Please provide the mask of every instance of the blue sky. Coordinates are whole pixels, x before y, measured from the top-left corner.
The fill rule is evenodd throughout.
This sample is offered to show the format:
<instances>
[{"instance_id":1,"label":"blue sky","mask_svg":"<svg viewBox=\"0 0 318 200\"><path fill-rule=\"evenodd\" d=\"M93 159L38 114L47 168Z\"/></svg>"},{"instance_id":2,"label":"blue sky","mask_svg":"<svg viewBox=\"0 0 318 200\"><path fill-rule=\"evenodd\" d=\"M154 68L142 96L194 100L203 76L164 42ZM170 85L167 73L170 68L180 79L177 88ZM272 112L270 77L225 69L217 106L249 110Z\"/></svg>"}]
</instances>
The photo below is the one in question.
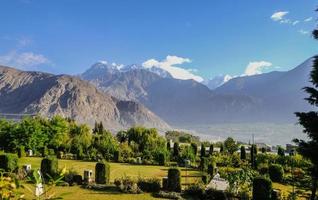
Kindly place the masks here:
<instances>
[{"instance_id":1,"label":"blue sky","mask_svg":"<svg viewBox=\"0 0 318 200\"><path fill-rule=\"evenodd\" d=\"M0 63L27 70L40 70L55 73L78 74L90 67L93 63L99 60L105 60L122 64L143 63L147 61L156 61L157 65L169 67L174 64L179 64L174 66L190 70L190 72L205 78L209 78L221 74L228 74L232 76L247 74L246 67L250 67L249 74L278 70L287 70L296 66L317 52L318 45L311 37L309 33L315 26L316 16L315 9L318 1L310 0L295 1L285 0L206 0L199 1L191 0L118 0L114 1L100 0L58 0L54 1L42 0L1 0L0 5ZM178 62L169 63L168 55L173 58L179 58Z\"/></svg>"}]
</instances>

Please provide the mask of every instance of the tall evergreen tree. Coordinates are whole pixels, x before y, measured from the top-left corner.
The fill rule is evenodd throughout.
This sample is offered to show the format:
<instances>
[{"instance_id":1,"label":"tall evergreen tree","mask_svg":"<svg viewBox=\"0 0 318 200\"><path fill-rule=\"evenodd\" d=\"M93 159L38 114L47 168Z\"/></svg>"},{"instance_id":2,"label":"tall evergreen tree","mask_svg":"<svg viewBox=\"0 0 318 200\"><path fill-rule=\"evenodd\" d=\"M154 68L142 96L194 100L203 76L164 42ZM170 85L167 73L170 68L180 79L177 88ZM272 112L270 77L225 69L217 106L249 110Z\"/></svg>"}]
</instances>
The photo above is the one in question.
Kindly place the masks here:
<instances>
[{"instance_id":1,"label":"tall evergreen tree","mask_svg":"<svg viewBox=\"0 0 318 200\"><path fill-rule=\"evenodd\" d=\"M206 151L205 146L202 142L201 146L200 157L205 157L206 155Z\"/></svg>"},{"instance_id":2,"label":"tall evergreen tree","mask_svg":"<svg viewBox=\"0 0 318 200\"><path fill-rule=\"evenodd\" d=\"M214 151L214 145L212 143L209 148L209 155L212 155Z\"/></svg>"},{"instance_id":3,"label":"tall evergreen tree","mask_svg":"<svg viewBox=\"0 0 318 200\"><path fill-rule=\"evenodd\" d=\"M244 145L242 145L240 149L241 149L240 154L241 161L242 160L246 160L246 150Z\"/></svg>"},{"instance_id":4,"label":"tall evergreen tree","mask_svg":"<svg viewBox=\"0 0 318 200\"><path fill-rule=\"evenodd\" d=\"M298 144L298 150L300 154L307 158L311 161L313 165L311 173L312 185L312 189L311 200L315 200L316 196L316 193L318 185L318 111L312 111L310 112L297 112L296 115L298 118L299 122L304 128L303 132L306 133L309 139L307 141L295 139L294 141ZM318 56L313 57L313 68L310 75L310 82L314 85L311 87L305 87L304 90L310 95L306 100L312 105L318 107ZM314 38L318 40L318 31L316 28L313 33Z\"/></svg>"}]
</instances>

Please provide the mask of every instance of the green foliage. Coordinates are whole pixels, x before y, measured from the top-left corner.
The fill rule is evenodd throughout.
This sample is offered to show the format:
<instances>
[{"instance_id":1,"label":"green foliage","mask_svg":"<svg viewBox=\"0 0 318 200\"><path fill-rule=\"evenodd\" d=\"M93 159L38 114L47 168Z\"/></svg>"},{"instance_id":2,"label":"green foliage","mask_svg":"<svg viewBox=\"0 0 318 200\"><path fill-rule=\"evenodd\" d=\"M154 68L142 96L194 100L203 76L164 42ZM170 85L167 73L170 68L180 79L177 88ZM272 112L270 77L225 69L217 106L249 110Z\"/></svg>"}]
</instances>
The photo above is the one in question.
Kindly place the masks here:
<instances>
[{"instance_id":1,"label":"green foliage","mask_svg":"<svg viewBox=\"0 0 318 200\"><path fill-rule=\"evenodd\" d=\"M175 142L173 148L173 157L176 159L178 159L180 155L180 150L179 143L177 142Z\"/></svg>"},{"instance_id":2,"label":"green foliage","mask_svg":"<svg viewBox=\"0 0 318 200\"><path fill-rule=\"evenodd\" d=\"M227 152L230 152L228 153L232 154L238 150L238 145L234 139L230 137L228 137L224 142L224 146Z\"/></svg>"},{"instance_id":3,"label":"green foliage","mask_svg":"<svg viewBox=\"0 0 318 200\"><path fill-rule=\"evenodd\" d=\"M159 165L164 166L165 166L167 161L167 157L165 153L159 153L158 160Z\"/></svg>"},{"instance_id":4,"label":"green foliage","mask_svg":"<svg viewBox=\"0 0 318 200\"><path fill-rule=\"evenodd\" d=\"M240 155L240 159L242 160L246 160L246 151L245 146L242 145L240 149L241 150Z\"/></svg>"},{"instance_id":5,"label":"green foliage","mask_svg":"<svg viewBox=\"0 0 318 200\"><path fill-rule=\"evenodd\" d=\"M18 156L19 158L27 156L26 155L26 154L24 146L20 146L18 149Z\"/></svg>"},{"instance_id":6,"label":"green foliage","mask_svg":"<svg viewBox=\"0 0 318 200\"><path fill-rule=\"evenodd\" d=\"M113 157L115 162L120 162L122 160L121 157L121 152L118 150L114 152L114 156Z\"/></svg>"},{"instance_id":7,"label":"green foliage","mask_svg":"<svg viewBox=\"0 0 318 200\"><path fill-rule=\"evenodd\" d=\"M200 156L201 158L206 156L206 151L205 146L202 142L200 152Z\"/></svg>"},{"instance_id":8,"label":"green foliage","mask_svg":"<svg viewBox=\"0 0 318 200\"><path fill-rule=\"evenodd\" d=\"M168 141L171 140L174 142L187 143L199 143L200 139L198 136L194 136L188 133L180 131L167 131L165 134L165 136Z\"/></svg>"},{"instance_id":9,"label":"green foliage","mask_svg":"<svg viewBox=\"0 0 318 200\"><path fill-rule=\"evenodd\" d=\"M256 145L253 144L251 147L250 153L250 157L251 161L250 159L251 166L254 170L256 167L256 163L257 149Z\"/></svg>"},{"instance_id":10,"label":"green foliage","mask_svg":"<svg viewBox=\"0 0 318 200\"><path fill-rule=\"evenodd\" d=\"M209 160L209 159L205 157L201 157L200 160L200 170L203 171L207 171L208 170Z\"/></svg>"},{"instance_id":11,"label":"green foliage","mask_svg":"<svg viewBox=\"0 0 318 200\"><path fill-rule=\"evenodd\" d=\"M215 172L215 163L212 162L208 164L208 168L207 171L210 176L213 177Z\"/></svg>"},{"instance_id":12,"label":"green foliage","mask_svg":"<svg viewBox=\"0 0 318 200\"><path fill-rule=\"evenodd\" d=\"M144 192L159 192L161 187L160 180L156 178L147 179L141 178L140 178L137 183L138 187Z\"/></svg>"},{"instance_id":13,"label":"green foliage","mask_svg":"<svg viewBox=\"0 0 318 200\"><path fill-rule=\"evenodd\" d=\"M201 179L204 184L208 184L210 180L211 176L209 174L205 173L203 173L201 177Z\"/></svg>"},{"instance_id":14,"label":"green foliage","mask_svg":"<svg viewBox=\"0 0 318 200\"><path fill-rule=\"evenodd\" d=\"M196 157L198 151L198 147L196 143L191 143L191 147L193 151L193 153Z\"/></svg>"},{"instance_id":15,"label":"green foliage","mask_svg":"<svg viewBox=\"0 0 318 200\"><path fill-rule=\"evenodd\" d=\"M135 179L128 177L122 177L124 178L116 179L115 179L114 183L119 190L124 193L137 194L138 194L142 192L140 188L138 187L137 182Z\"/></svg>"},{"instance_id":16,"label":"green foliage","mask_svg":"<svg viewBox=\"0 0 318 200\"><path fill-rule=\"evenodd\" d=\"M126 131L119 131L116 135L117 140L121 143L127 142L128 140L128 136Z\"/></svg>"},{"instance_id":17,"label":"green foliage","mask_svg":"<svg viewBox=\"0 0 318 200\"><path fill-rule=\"evenodd\" d=\"M272 188L272 184L271 180L265 177L255 177L253 181L253 200L271 200Z\"/></svg>"},{"instance_id":18,"label":"green foliage","mask_svg":"<svg viewBox=\"0 0 318 200\"><path fill-rule=\"evenodd\" d=\"M268 171L269 171L270 179L274 182L282 182L284 177L284 171L282 166L278 164L272 164L271 166L270 164Z\"/></svg>"},{"instance_id":19,"label":"green foliage","mask_svg":"<svg viewBox=\"0 0 318 200\"><path fill-rule=\"evenodd\" d=\"M0 157L0 169L2 169L7 172L11 172L16 170L18 167L18 156L15 154L7 153L5 154L1 154Z\"/></svg>"},{"instance_id":20,"label":"green foliage","mask_svg":"<svg viewBox=\"0 0 318 200\"><path fill-rule=\"evenodd\" d=\"M192 161L190 162L195 162L196 156L195 156L193 148L190 146L184 146L181 151L181 156L179 156L183 159L181 160L185 160L186 159Z\"/></svg>"},{"instance_id":21,"label":"green foliage","mask_svg":"<svg viewBox=\"0 0 318 200\"><path fill-rule=\"evenodd\" d=\"M213 189L208 189L205 194L205 195L204 199L209 200L226 200L228 199L226 193L224 191L220 191Z\"/></svg>"},{"instance_id":22,"label":"green foliage","mask_svg":"<svg viewBox=\"0 0 318 200\"><path fill-rule=\"evenodd\" d=\"M102 156L102 157L108 161L113 158L114 152L118 150L118 145L117 141L110 132L109 132L105 130L102 132L98 132L98 135L94 135L93 137L94 143L93 141L93 146L99 151Z\"/></svg>"},{"instance_id":23,"label":"green foliage","mask_svg":"<svg viewBox=\"0 0 318 200\"><path fill-rule=\"evenodd\" d=\"M209 155L213 155L214 149L214 145L212 143L209 148Z\"/></svg>"},{"instance_id":24,"label":"green foliage","mask_svg":"<svg viewBox=\"0 0 318 200\"><path fill-rule=\"evenodd\" d=\"M168 182L167 187L168 191L181 192L181 173L179 169L177 168L170 168L168 171Z\"/></svg>"},{"instance_id":25,"label":"green foliage","mask_svg":"<svg viewBox=\"0 0 318 200\"><path fill-rule=\"evenodd\" d=\"M46 178L55 177L58 173L58 162L57 158L53 156L50 156L43 159L42 158L41 165L41 171L42 175Z\"/></svg>"},{"instance_id":26,"label":"green foliage","mask_svg":"<svg viewBox=\"0 0 318 200\"><path fill-rule=\"evenodd\" d=\"M205 185L200 182L196 182L198 183L193 183L188 186L185 190L184 192L186 195L202 198L204 194L205 190Z\"/></svg>"},{"instance_id":27,"label":"green foliage","mask_svg":"<svg viewBox=\"0 0 318 200\"><path fill-rule=\"evenodd\" d=\"M285 150L280 146L279 145L277 154L280 156L285 156Z\"/></svg>"},{"instance_id":28,"label":"green foliage","mask_svg":"<svg viewBox=\"0 0 318 200\"><path fill-rule=\"evenodd\" d=\"M106 162L100 162L96 164L95 169L95 182L98 184L109 184L110 180L110 165Z\"/></svg>"}]
</instances>

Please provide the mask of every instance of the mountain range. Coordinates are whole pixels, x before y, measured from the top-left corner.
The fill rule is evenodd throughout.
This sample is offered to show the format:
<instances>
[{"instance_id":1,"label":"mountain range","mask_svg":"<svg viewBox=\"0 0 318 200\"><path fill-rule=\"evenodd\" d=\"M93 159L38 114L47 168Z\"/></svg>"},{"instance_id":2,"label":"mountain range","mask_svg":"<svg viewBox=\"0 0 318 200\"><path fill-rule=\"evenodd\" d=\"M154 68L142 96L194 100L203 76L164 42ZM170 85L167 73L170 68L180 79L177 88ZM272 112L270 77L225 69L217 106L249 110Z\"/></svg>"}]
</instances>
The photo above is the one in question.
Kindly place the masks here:
<instances>
[{"instance_id":1,"label":"mountain range","mask_svg":"<svg viewBox=\"0 0 318 200\"><path fill-rule=\"evenodd\" d=\"M191 125L221 123L264 122L286 123L295 121L293 113L296 111L306 110L310 108L303 99L305 95L301 88L309 84L309 75L311 67L311 59L308 60L292 70L284 72L273 72L250 76L244 76L233 78L226 82L224 77L220 77L219 86L213 90L209 89L206 85L192 80L183 80L175 79L161 71L160 73L154 72L155 66L151 69L136 65L118 68L114 70L114 66L99 62L95 64L89 69L81 75L81 78L89 81L99 89L105 93L110 94L120 99L131 100L139 102L143 104L157 115L170 124L177 127L187 126Z\"/></svg>"},{"instance_id":2,"label":"mountain range","mask_svg":"<svg viewBox=\"0 0 318 200\"><path fill-rule=\"evenodd\" d=\"M91 84L76 77L65 75L55 75L39 72L26 72L7 67L0 66L0 113L22 113L37 114L49 117L53 115L58 115L75 119L79 122L86 123L93 125L95 121L101 121L110 130L115 131L137 125L141 125L149 127L154 127L165 130L170 126L141 104L131 101L120 100L108 94L103 93L98 90Z\"/></svg>"},{"instance_id":3,"label":"mountain range","mask_svg":"<svg viewBox=\"0 0 318 200\"><path fill-rule=\"evenodd\" d=\"M303 99L307 96L301 89L310 84L309 77L312 59L309 59L290 71L280 72L276 71L252 76L242 76L233 78L229 80L224 76L220 76L209 89L207 85L191 80L182 80L173 78L168 72L160 68L154 67L146 68L140 65L132 65L122 66L101 61L96 63L79 76L61 75L56 75L40 72L27 72L4 66L0 66L0 113L34 113L49 117L56 114L72 118L80 122L92 124L96 121L102 121L109 130L115 131L135 125L141 125L149 127L155 127L161 130L167 130L171 127L180 128L203 125L229 123L296 123L293 112L312 109Z\"/></svg>"}]
</instances>

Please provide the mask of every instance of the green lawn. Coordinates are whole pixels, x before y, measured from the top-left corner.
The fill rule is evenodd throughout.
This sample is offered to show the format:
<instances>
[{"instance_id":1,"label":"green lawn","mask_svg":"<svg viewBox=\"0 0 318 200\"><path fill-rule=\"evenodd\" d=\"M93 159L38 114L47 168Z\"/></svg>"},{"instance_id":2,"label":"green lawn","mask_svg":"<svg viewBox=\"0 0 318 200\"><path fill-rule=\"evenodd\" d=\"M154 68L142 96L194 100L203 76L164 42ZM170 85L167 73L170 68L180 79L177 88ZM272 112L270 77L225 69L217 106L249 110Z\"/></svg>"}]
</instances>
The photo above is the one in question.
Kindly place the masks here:
<instances>
[{"instance_id":1,"label":"green lawn","mask_svg":"<svg viewBox=\"0 0 318 200\"><path fill-rule=\"evenodd\" d=\"M151 178L155 177L160 178L167 176L168 167L161 166L139 165L134 165L123 163L110 163L111 173L110 171L111 181L112 181L116 178L120 178L125 176L136 177L136 178L141 177L147 177ZM94 174L95 166L96 162L89 162L73 160L59 160L59 168L63 168L66 167L66 169L72 169L76 171L83 176L83 171L86 169L92 169ZM183 184L185 181L190 182L194 181L202 174L198 171L191 170L187 171L183 168L180 168L182 172L182 178ZM34 157L25 157L19 159L19 165L21 166L25 164L31 164L33 169L40 168L40 165L42 158ZM188 175L187 180L185 178L186 175Z\"/></svg>"},{"instance_id":2,"label":"green lawn","mask_svg":"<svg viewBox=\"0 0 318 200\"><path fill-rule=\"evenodd\" d=\"M83 189L78 186L74 186L70 187L55 187L56 195L60 195L65 193L64 199L69 200L93 199L97 200L101 199L116 200L131 200L136 199L140 200L147 199L147 200L156 199L147 193L143 194L126 194L120 193L116 190L104 191L103 192ZM114 181L115 178L120 178L124 176L137 177L154 177L159 178L166 177L167 173L168 167L160 166L138 165L132 165L124 163L110 163L111 174L111 181ZM72 169L83 175L83 171L86 169L90 169L94 171L96 162L89 162L73 160L59 160L59 168ZM183 168L181 168L182 174L182 184L193 182L200 177L201 172L192 170L187 171ZM32 165L32 169L39 169L42 158L32 157L25 157L19 159L19 165L30 164ZM27 199L31 199L30 193L25 190L25 192ZM188 177L186 178L186 174Z\"/></svg>"}]
</instances>

